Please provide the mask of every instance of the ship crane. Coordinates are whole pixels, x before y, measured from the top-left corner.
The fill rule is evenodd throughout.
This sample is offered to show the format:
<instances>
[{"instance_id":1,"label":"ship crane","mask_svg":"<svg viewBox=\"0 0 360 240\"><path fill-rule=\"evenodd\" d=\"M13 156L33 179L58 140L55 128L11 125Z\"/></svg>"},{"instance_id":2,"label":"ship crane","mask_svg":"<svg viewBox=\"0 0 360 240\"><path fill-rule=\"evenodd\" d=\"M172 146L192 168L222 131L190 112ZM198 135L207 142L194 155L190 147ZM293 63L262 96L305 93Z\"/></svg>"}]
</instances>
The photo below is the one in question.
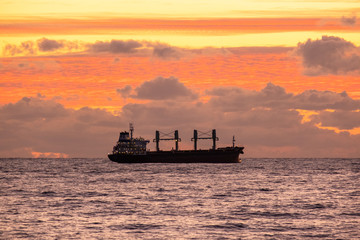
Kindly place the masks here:
<instances>
[{"instance_id":1,"label":"ship crane","mask_svg":"<svg viewBox=\"0 0 360 240\"><path fill-rule=\"evenodd\" d=\"M157 130L156 129L155 135L155 139L153 139L153 142L156 142L156 151L160 152L159 143L159 142L164 140L166 141L171 140L175 140L175 150L177 151L179 150L178 143L181 142L181 138L179 138L178 130L172 131L174 132L167 133L163 133ZM174 134L174 137L171 137L172 134ZM159 135L161 134L162 136ZM163 138L166 137L168 138Z\"/></svg>"},{"instance_id":2,"label":"ship crane","mask_svg":"<svg viewBox=\"0 0 360 240\"><path fill-rule=\"evenodd\" d=\"M197 148L197 141L201 139L212 139L213 141L213 145L212 149L215 150L216 150L216 141L219 141L219 139L216 135L216 129L211 130L213 131L203 132L196 130L194 130L194 137L190 140L193 141L194 141L194 149L196 152ZM197 133L199 132L200 134ZM210 134L211 132L211 136Z\"/></svg>"}]
</instances>

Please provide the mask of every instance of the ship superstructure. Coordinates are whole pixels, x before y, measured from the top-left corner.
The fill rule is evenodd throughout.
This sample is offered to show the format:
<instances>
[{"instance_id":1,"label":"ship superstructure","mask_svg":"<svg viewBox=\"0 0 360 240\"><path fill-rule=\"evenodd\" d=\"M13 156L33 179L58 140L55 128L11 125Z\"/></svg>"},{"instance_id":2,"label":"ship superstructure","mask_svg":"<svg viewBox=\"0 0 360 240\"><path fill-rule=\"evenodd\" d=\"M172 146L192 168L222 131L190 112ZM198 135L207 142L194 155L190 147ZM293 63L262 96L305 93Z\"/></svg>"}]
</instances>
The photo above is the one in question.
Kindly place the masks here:
<instances>
[{"instance_id":1,"label":"ship superstructure","mask_svg":"<svg viewBox=\"0 0 360 240\"><path fill-rule=\"evenodd\" d=\"M119 139L116 144L113 148L113 154L124 155L146 155L146 147L148 142L149 144L149 141L144 139L145 138L133 138L133 133L134 129L132 124L130 124L130 132L131 134L129 136L129 132L125 131L121 132L120 133Z\"/></svg>"}]
</instances>

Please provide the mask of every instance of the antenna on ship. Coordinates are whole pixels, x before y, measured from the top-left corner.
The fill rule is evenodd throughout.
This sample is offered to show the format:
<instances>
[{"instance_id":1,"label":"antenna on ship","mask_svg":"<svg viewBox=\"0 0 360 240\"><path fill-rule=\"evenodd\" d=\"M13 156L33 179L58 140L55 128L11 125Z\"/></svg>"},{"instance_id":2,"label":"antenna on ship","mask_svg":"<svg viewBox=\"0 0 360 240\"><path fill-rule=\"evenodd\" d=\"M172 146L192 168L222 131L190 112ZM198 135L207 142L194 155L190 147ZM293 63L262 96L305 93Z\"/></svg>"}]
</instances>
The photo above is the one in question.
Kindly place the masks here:
<instances>
[{"instance_id":1,"label":"antenna on ship","mask_svg":"<svg viewBox=\"0 0 360 240\"><path fill-rule=\"evenodd\" d=\"M133 139L133 132L134 130L133 123L129 123L130 133L130 138Z\"/></svg>"},{"instance_id":2,"label":"antenna on ship","mask_svg":"<svg viewBox=\"0 0 360 240\"><path fill-rule=\"evenodd\" d=\"M234 148L235 146L235 136L233 134L233 138L232 143L233 143L232 147Z\"/></svg>"}]
</instances>

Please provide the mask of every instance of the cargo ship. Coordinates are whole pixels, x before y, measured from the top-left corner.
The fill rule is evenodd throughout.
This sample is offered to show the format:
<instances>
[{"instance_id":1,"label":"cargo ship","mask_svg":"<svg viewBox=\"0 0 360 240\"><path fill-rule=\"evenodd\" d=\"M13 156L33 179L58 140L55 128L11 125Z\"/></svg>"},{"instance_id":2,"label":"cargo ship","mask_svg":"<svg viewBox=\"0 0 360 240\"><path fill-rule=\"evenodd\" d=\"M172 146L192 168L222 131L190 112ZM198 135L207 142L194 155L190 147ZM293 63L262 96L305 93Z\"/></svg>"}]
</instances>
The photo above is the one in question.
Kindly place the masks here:
<instances>
[{"instance_id":1,"label":"cargo ship","mask_svg":"<svg viewBox=\"0 0 360 240\"><path fill-rule=\"evenodd\" d=\"M130 124L130 133L126 131L121 132L118 140L113 148L112 152L108 154L108 158L112 161L119 163L241 163L240 154L244 153L243 151L244 147L235 146L235 138L233 135L233 145L228 147L216 148L216 143L219 139L216 135L216 130L214 129L209 133L203 133L194 129L194 137L190 140L194 142L194 150L179 150L179 142L181 141L177 130L173 131L174 136L169 138L170 134L163 134L167 138L161 137L161 132L157 131L155 133L155 138L152 142L156 142L156 151L147 150L147 145L150 141L141 137L137 138L132 137L134 129L132 124ZM175 149L164 151L159 149L159 142L165 140L175 140ZM213 145L211 149L203 150L198 150L197 145L198 141L203 139L212 139Z\"/></svg>"}]
</instances>

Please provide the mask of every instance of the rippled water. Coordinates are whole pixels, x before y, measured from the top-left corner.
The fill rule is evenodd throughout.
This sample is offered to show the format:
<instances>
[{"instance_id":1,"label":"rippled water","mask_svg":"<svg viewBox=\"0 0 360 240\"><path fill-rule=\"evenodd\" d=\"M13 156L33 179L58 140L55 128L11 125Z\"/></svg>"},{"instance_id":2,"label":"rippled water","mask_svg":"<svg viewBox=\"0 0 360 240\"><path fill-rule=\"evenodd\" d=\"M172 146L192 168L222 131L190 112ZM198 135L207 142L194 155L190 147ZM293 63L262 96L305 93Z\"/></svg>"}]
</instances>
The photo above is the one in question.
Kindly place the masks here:
<instances>
[{"instance_id":1,"label":"rippled water","mask_svg":"<svg viewBox=\"0 0 360 240\"><path fill-rule=\"evenodd\" d=\"M199 239L353 239L360 238L360 159L246 159L240 164L142 164L124 165L111 162L105 159L0 159L0 176L1 180L0 197L0 239L7 239Z\"/></svg>"}]
</instances>

